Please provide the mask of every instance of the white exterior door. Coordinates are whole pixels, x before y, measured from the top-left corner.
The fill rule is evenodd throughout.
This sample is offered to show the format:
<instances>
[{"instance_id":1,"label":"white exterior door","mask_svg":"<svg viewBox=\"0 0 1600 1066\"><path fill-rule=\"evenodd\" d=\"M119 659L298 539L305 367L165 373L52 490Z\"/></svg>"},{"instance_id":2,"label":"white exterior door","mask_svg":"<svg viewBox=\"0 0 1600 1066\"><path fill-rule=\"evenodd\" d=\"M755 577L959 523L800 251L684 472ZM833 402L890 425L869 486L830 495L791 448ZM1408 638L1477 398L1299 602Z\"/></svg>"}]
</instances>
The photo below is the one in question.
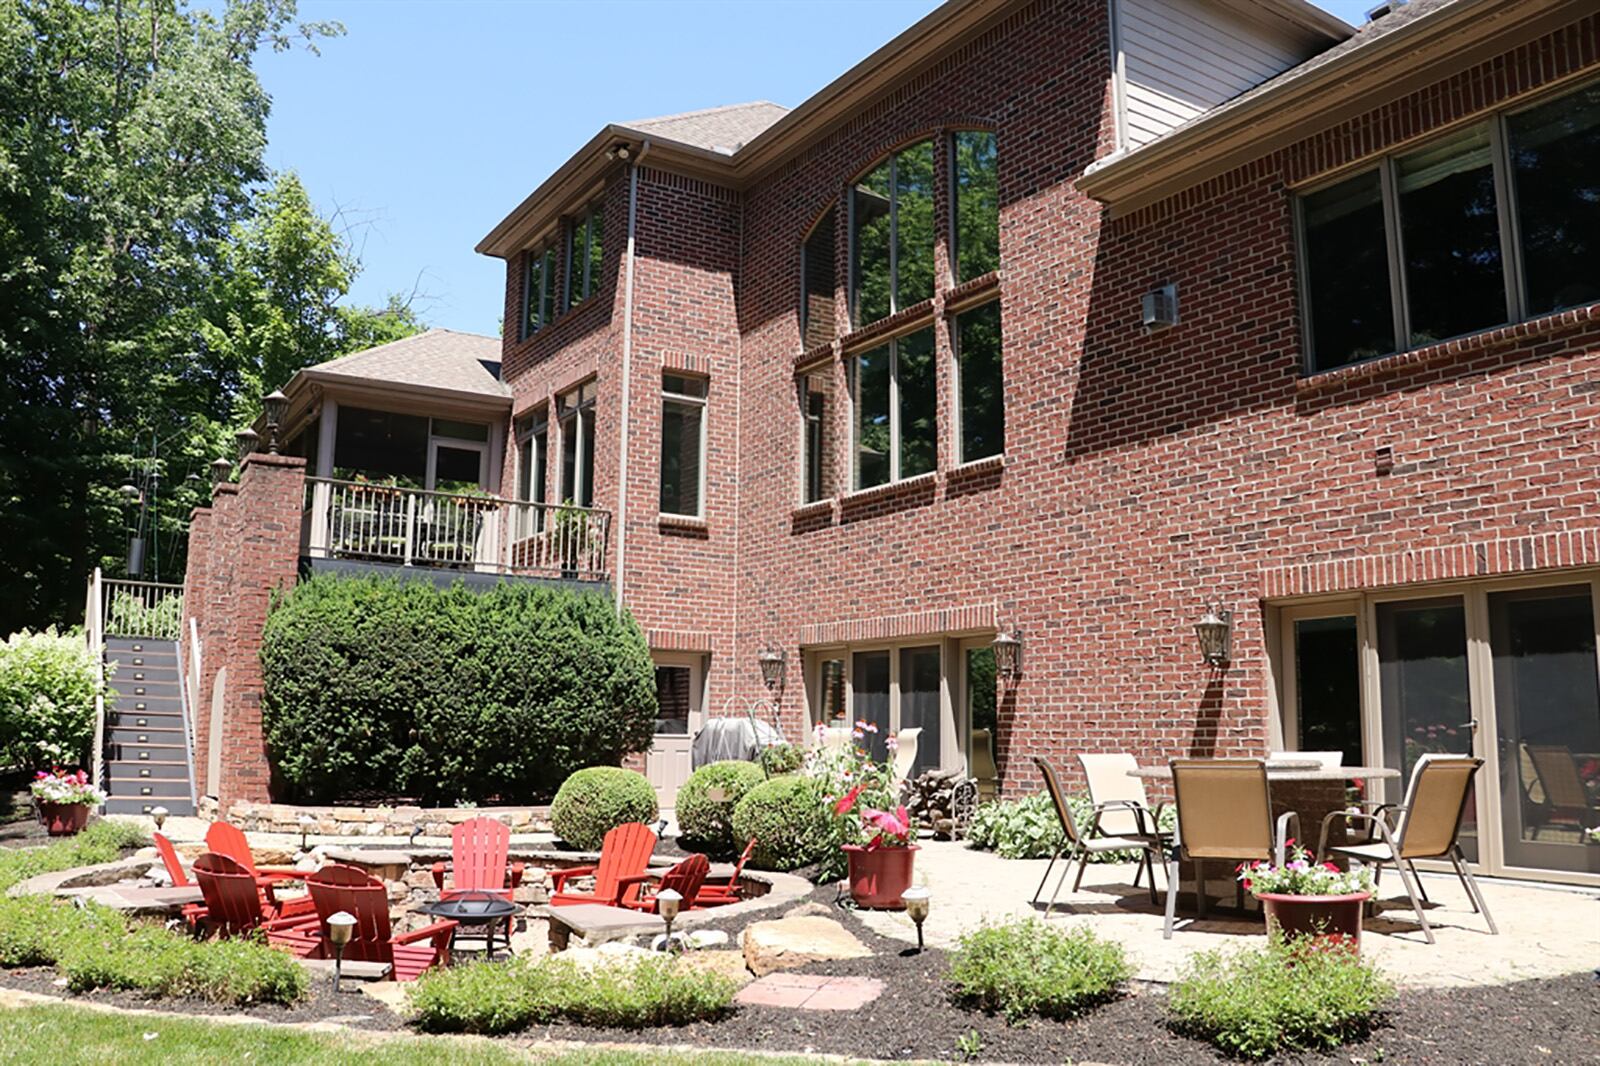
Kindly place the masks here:
<instances>
[{"instance_id":1,"label":"white exterior door","mask_svg":"<svg viewBox=\"0 0 1600 1066\"><path fill-rule=\"evenodd\" d=\"M692 770L691 741L702 725L704 696L704 659L701 655L658 653L653 656L659 707L653 746L646 759L646 774L663 809L674 806L678 788L685 783Z\"/></svg>"}]
</instances>

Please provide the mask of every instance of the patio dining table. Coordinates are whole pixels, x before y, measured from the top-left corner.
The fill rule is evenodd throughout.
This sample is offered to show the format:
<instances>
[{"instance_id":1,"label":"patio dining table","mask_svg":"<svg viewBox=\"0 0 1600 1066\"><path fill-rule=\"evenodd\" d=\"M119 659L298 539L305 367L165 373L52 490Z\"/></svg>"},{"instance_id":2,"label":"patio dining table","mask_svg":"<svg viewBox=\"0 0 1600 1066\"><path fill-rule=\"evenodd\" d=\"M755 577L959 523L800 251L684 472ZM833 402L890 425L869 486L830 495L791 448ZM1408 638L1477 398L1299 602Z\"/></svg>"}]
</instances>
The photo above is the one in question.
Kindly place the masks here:
<instances>
[{"instance_id":1,"label":"patio dining table","mask_svg":"<svg viewBox=\"0 0 1600 1066\"><path fill-rule=\"evenodd\" d=\"M1266 762L1273 821L1287 811L1293 811L1299 816L1299 842L1310 848L1316 847L1323 820L1327 814L1348 808L1346 785L1351 780L1363 782L1398 779L1402 776L1399 770L1387 767L1359 766L1326 767L1316 760L1285 758ZM1235 894L1232 864L1215 861L1207 865L1208 895L1226 900ZM1171 782L1171 767L1163 765L1136 768L1127 774L1147 781ZM1343 819L1336 819L1329 827L1328 843L1332 846L1346 843L1346 825ZM1190 881L1193 876L1192 863L1183 862L1180 877Z\"/></svg>"}]
</instances>

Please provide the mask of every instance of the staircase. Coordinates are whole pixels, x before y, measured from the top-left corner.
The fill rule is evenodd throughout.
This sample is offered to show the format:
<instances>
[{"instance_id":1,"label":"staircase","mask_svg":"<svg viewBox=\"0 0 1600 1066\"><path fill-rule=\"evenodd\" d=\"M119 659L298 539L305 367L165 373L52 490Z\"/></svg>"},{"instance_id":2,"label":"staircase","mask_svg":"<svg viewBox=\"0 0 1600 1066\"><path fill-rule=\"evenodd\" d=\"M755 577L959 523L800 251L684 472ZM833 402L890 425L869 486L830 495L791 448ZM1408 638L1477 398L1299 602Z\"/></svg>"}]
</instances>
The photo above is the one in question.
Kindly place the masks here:
<instances>
[{"instance_id":1,"label":"staircase","mask_svg":"<svg viewBox=\"0 0 1600 1066\"><path fill-rule=\"evenodd\" d=\"M156 806L173 815L195 814L190 730L186 704L185 668L198 672L198 639L187 650L193 662L187 664L180 645L184 627L181 586L140 581L104 579L97 569L90 578L86 626L91 652L97 654L110 692L97 716L93 772L96 783L107 793L106 814L147 814Z\"/></svg>"},{"instance_id":2,"label":"staircase","mask_svg":"<svg viewBox=\"0 0 1600 1066\"><path fill-rule=\"evenodd\" d=\"M117 664L110 683L117 695L106 702L106 776L102 786L108 795L105 809L107 814L142 814L159 805L175 816L195 813L183 704L177 640L106 636L104 654L106 665Z\"/></svg>"}]
</instances>

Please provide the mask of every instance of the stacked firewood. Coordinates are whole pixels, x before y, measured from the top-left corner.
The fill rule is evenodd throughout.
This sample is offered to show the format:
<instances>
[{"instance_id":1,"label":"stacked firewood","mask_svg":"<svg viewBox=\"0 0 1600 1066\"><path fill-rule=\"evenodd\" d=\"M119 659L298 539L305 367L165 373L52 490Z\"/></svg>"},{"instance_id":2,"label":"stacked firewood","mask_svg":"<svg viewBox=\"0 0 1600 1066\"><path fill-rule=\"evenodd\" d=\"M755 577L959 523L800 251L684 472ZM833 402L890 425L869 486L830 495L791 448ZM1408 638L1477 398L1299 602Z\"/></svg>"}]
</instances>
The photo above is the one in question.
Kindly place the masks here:
<instances>
[{"instance_id":1,"label":"stacked firewood","mask_svg":"<svg viewBox=\"0 0 1600 1066\"><path fill-rule=\"evenodd\" d=\"M902 786L901 801L906 807L914 823L931 830L937 838L946 839L951 835L953 798L956 787L964 778L961 770L936 770L926 771L914 778L908 778Z\"/></svg>"}]
</instances>

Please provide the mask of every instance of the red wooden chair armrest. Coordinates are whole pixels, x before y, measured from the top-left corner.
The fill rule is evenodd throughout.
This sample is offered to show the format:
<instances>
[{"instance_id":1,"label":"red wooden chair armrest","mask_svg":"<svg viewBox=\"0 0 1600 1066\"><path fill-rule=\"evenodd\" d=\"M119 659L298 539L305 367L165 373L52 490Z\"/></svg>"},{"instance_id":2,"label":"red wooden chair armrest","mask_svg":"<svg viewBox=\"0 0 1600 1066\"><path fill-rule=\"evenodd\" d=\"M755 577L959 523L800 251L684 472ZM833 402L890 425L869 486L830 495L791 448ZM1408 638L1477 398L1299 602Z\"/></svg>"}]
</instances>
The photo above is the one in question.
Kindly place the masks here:
<instances>
[{"instance_id":1,"label":"red wooden chair armrest","mask_svg":"<svg viewBox=\"0 0 1600 1066\"><path fill-rule=\"evenodd\" d=\"M444 889L445 877L447 866L446 862L440 861L432 864L431 870L431 874L437 889L442 893Z\"/></svg>"},{"instance_id":2,"label":"red wooden chair armrest","mask_svg":"<svg viewBox=\"0 0 1600 1066\"><path fill-rule=\"evenodd\" d=\"M648 882L659 881L661 874L656 872L618 878L616 896L608 902L614 906L620 906L633 910L653 911L655 906L653 898L643 898L641 894L631 899L626 898L629 894L629 890L635 886L641 886Z\"/></svg>"},{"instance_id":3,"label":"red wooden chair armrest","mask_svg":"<svg viewBox=\"0 0 1600 1066\"><path fill-rule=\"evenodd\" d=\"M410 932L391 937L391 943L399 945L411 944L420 940L431 939L433 948L439 953L448 949L451 936L460 923L454 920L443 920Z\"/></svg>"},{"instance_id":4,"label":"red wooden chair armrest","mask_svg":"<svg viewBox=\"0 0 1600 1066\"><path fill-rule=\"evenodd\" d=\"M312 939L321 938L320 924L314 911L310 913L291 916L283 916L263 922L260 928L269 935L283 934Z\"/></svg>"},{"instance_id":5,"label":"red wooden chair armrest","mask_svg":"<svg viewBox=\"0 0 1600 1066\"><path fill-rule=\"evenodd\" d=\"M566 881L580 876L593 876L598 866L590 866L576 867L563 870L554 870L549 873L552 883L552 891L561 891Z\"/></svg>"},{"instance_id":6,"label":"red wooden chair armrest","mask_svg":"<svg viewBox=\"0 0 1600 1066\"><path fill-rule=\"evenodd\" d=\"M510 886L513 890L519 887L524 875L526 865L522 862L512 862L510 866Z\"/></svg>"},{"instance_id":7,"label":"red wooden chair armrest","mask_svg":"<svg viewBox=\"0 0 1600 1066\"><path fill-rule=\"evenodd\" d=\"M316 915L315 903L312 897L308 895L293 897L279 901L278 919L300 918L309 915Z\"/></svg>"},{"instance_id":8,"label":"red wooden chair armrest","mask_svg":"<svg viewBox=\"0 0 1600 1066\"><path fill-rule=\"evenodd\" d=\"M258 881L268 881L303 880L309 872L292 867L258 866L257 871Z\"/></svg>"}]
</instances>

